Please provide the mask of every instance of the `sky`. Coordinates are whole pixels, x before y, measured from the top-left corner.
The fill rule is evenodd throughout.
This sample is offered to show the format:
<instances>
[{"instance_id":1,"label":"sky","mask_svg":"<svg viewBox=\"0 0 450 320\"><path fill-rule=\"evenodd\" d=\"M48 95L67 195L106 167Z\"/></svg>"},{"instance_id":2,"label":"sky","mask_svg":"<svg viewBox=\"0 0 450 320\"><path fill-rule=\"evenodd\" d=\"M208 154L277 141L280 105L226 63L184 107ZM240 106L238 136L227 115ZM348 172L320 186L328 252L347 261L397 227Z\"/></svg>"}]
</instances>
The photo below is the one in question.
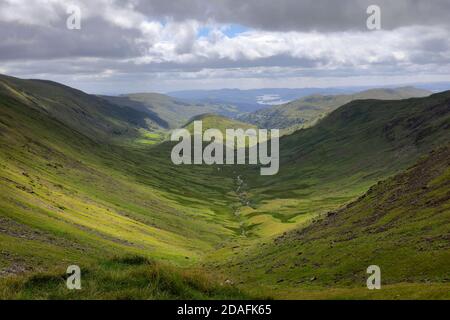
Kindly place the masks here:
<instances>
[{"instance_id":1,"label":"sky","mask_svg":"<svg viewBox=\"0 0 450 320\"><path fill-rule=\"evenodd\" d=\"M446 0L276 0L71 0L0 0L0 73L26 78L37 78L54 80L91 93L114 94L137 92L165 92L179 90L233 88L246 89L401 85L415 83L450 82L450 1ZM380 7L380 30L370 30L367 26L367 9L371 4ZM73 7L79 8L80 29L68 29L67 21L74 22Z\"/></svg>"}]
</instances>

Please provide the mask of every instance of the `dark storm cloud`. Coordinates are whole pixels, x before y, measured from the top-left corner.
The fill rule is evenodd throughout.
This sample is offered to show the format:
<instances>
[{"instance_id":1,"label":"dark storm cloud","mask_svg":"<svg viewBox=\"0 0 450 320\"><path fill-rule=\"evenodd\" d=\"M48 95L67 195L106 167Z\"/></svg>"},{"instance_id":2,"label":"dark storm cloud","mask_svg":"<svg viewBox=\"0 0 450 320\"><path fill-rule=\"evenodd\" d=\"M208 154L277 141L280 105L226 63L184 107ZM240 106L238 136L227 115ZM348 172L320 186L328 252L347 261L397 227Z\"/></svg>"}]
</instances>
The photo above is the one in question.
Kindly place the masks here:
<instances>
[{"instance_id":1,"label":"dark storm cloud","mask_svg":"<svg viewBox=\"0 0 450 320\"><path fill-rule=\"evenodd\" d=\"M238 24L265 31L305 31L316 30L320 32L362 30L366 30L367 8L371 3L381 6L382 29L418 25L450 25L450 0L423 1L419 0L349 0L345 1L329 0L213 0L163 0L79 1L86 6L83 10L82 30L68 30L65 26L67 16L63 1L52 0L48 2L23 1L20 8L27 15L34 11L45 19L52 14L58 17L45 24L26 23L28 17L16 20L0 16L0 60L19 59L49 59L73 57L129 58L146 55L152 44L147 35L143 34L142 21L187 21L191 20L208 23ZM192 52L195 32L188 37L176 39L177 43L176 54L187 54ZM441 38L427 42L431 49L439 50ZM286 65L293 61L278 59L280 63ZM10 4L9 9L14 14L14 6ZM4 10L3 5L0 0L0 10ZM88 11L87 18L84 17L84 11ZM54 9L45 11L46 6ZM116 11L108 12L113 6ZM130 25L124 28L123 23ZM139 19L131 15L139 15ZM37 21L42 17L36 16ZM286 55L286 59L293 59Z\"/></svg>"},{"instance_id":2,"label":"dark storm cloud","mask_svg":"<svg viewBox=\"0 0 450 320\"><path fill-rule=\"evenodd\" d=\"M4 22L0 21L0 59L6 60L31 58L36 59L47 59L77 57L89 57L120 58L133 57L141 55L144 48L139 47L134 41L140 34L139 30L129 29L123 29L113 25L100 19L87 19L83 21L83 30L68 30L65 26L65 21L51 26L29 25L13 22Z\"/></svg>"},{"instance_id":3,"label":"dark storm cloud","mask_svg":"<svg viewBox=\"0 0 450 320\"><path fill-rule=\"evenodd\" d=\"M344 1L334 0L237 0L218 0L214 1L194 0L179 0L175 1L159 0L152 0L148 1L140 0L136 9L150 16L157 17L165 16L179 20L192 19L203 21L212 20L223 23L234 23L265 30L300 31L318 30L325 31L360 30L366 27L367 11L368 5L377 5L381 8L382 20L382 28L387 29L413 25L436 25L441 24L450 25L450 1L446 0L348 0Z\"/></svg>"}]
</instances>

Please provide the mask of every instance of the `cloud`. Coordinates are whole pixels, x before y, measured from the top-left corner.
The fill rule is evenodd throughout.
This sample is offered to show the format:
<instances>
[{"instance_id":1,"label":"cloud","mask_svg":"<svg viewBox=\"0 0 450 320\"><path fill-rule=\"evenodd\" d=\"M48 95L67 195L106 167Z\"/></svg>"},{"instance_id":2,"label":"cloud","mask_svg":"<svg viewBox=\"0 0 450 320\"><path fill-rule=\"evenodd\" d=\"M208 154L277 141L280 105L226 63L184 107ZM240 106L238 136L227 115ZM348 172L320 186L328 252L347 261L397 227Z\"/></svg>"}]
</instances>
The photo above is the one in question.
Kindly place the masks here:
<instances>
[{"instance_id":1,"label":"cloud","mask_svg":"<svg viewBox=\"0 0 450 320\"><path fill-rule=\"evenodd\" d=\"M271 31L328 31L361 30L365 28L367 15L366 11L369 5L375 4L381 7L382 13L383 28L390 29L414 25L450 25L448 15L450 11L450 2L446 0L423 1L419 0L345 0L341 1L331 0L280 0L276 1L270 0L219 0L211 1L197 0L155 1L142 0L137 2L136 9L152 17L170 16L180 21L187 19L193 19L205 22L212 20L221 23L237 23L254 28Z\"/></svg>"},{"instance_id":2,"label":"cloud","mask_svg":"<svg viewBox=\"0 0 450 320\"><path fill-rule=\"evenodd\" d=\"M234 83L243 85L246 80L256 83L285 83L286 77L300 84L302 79L322 78L327 79L373 78L381 76L403 78L412 75L434 75L440 79L443 70L448 71L450 63L449 11L450 2L441 0L430 2L412 0L376 1L382 10L382 30L374 32L366 30L366 7L374 1L358 0L341 1L329 0L280 1L250 0L245 1L225 0L208 1L204 0L152 1L135 0L121 1L110 0L74 1L69 2L80 7L82 15L82 30L70 30L66 28L67 2L55 0L1 0L0 5L0 56L2 70L18 76L44 77L75 82L84 88L102 82L107 86L128 84L140 86L146 83L173 90L169 85L190 82L205 86L205 81L209 83L228 83L228 79L234 79Z\"/></svg>"}]
</instances>

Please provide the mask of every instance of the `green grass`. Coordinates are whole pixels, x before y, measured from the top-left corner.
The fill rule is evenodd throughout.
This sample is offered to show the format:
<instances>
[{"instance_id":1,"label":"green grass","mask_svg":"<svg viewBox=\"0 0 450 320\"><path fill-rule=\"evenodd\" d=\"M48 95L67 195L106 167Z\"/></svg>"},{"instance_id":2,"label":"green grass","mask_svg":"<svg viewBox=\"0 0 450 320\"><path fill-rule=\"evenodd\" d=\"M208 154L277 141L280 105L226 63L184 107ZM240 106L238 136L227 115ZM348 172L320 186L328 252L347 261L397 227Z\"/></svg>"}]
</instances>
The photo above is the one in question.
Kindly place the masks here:
<instances>
[{"instance_id":1,"label":"green grass","mask_svg":"<svg viewBox=\"0 0 450 320\"><path fill-rule=\"evenodd\" d=\"M58 122L7 97L3 101L1 111L3 122L1 140L1 187L0 215L57 237L96 247L100 251L117 250L148 255L185 263L185 257L195 260L225 238L234 236L233 229L237 223L232 216L230 206L235 201L233 195L227 195L234 180L225 178L215 168L202 167L192 172L190 167L174 167L170 161L170 144L161 144L151 148L139 148L95 142ZM208 185L207 180L214 181L215 188Z\"/></svg>"},{"instance_id":2,"label":"green grass","mask_svg":"<svg viewBox=\"0 0 450 320\"><path fill-rule=\"evenodd\" d=\"M143 112L154 117L155 116L163 121L162 126L165 128L175 129L180 127L187 123L191 118L203 114L211 113L220 114L237 114L238 110L231 106L210 104L194 103L190 103L164 95L155 93L137 93L124 96L116 97L102 97L102 98L115 104L131 108L138 111Z\"/></svg>"},{"instance_id":3,"label":"green grass","mask_svg":"<svg viewBox=\"0 0 450 320\"><path fill-rule=\"evenodd\" d=\"M192 118L184 127L193 133L194 129L193 121L202 121L202 127L203 131L210 129L216 129L221 131L224 136L225 136L226 129L244 129L242 130L251 129L256 129L256 126L228 118L223 116L211 114L203 114Z\"/></svg>"},{"instance_id":4,"label":"green grass","mask_svg":"<svg viewBox=\"0 0 450 320\"><path fill-rule=\"evenodd\" d=\"M450 300L450 285L441 283L398 283L398 284L382 286L381 290L368 290L365 286L355 287L320 287L320 286L309 288L299 285L293 288L288 288L284 285L276 285L257 289L273 295L273 299L289 300L287 299L304 300ZM248 292L254 292L254 289L249 288Z\"/></svg>"},{"instance_id":5,"label":"green grass","mask_svg":"<svg viewBox=\"0 0 450 320\"><path fill-rule=\"evenodd\" d=\"M32 82L23 85L12 79L7 86L0 85L0 272L2 297L9 298L75 298L65 291L62 276L67 265L76 264L86 270L85 289L78 298L206 298L247 296L232 289L221 290L220 281L232 276L233 283L256 296L275 296L270 290L274 285L280 293L279 297L290 296L299 283L319 297L354 296L364 279L364 268L374 259L388 269L383 278L392 289L387 296L394 297L397 283L400 291L422 286L423 280L434 284L428 297L438 294L449 279L443 271L449 259L444 239L435 237L448 235L448 207L429 205L447 195L448 175L432 173L419 211L409 205L418 195L411 194L381 218L373 228L396 225L381 233L355 225L356 238L351 238L354 225L352 219L331 229L322 218L365 193L372 185L403 170L431 149L448 142L448 93L398 102L362 101L352 103L339 109L312 128L297 132L281 140L281 170L277 176L261 177L257 166L174 166L169 159L172 143L164 141L168 132L154 126L159 120L155 117L150 125L135 121L139 114L126 115L117 105L106 111L102 100L52 83ZM375 215L372 206L387 199L376 197L359 211L352 211L352 218L368 219ZM202 287L190 282L190 270L196 270L212 280ZM136 256L155 262L129 265L113 260L117 257ZM208 117L207 126L235 126L236 122L220 117ZM155 272L164 280L148 286ZM386 184L386 191L395 190L396 184ZM244 181L238 190L237 176ZM307 231L308 239L297 237ZM401 256L402 262L394 263Z\"/></svg>"},{"instance_id":6,"label":"green grass","mask_svg":"<svg viewBox=\"0 0 450 320\"><path fill-rule=\"evenodd\" d=\"M261 215L270 215L274 218L273 222L294 221L308 215L319 215L335 209L357 198L374 184L412 165L420 156L433 149L447 143L450 138L449 129L449 92L424 98L395 101L381 101L373 100L355 101L338 109L314 127L294 133L280 140L280 171L276 176L264 177L259 175L259 168L248 166L239 171L246 184L250 205L253 209L250 213L252 218Z\"/></svg>"},{"instance_id":7,"label":"green grass","mask_svg":"<svg viewBox=\"0 0 450 320\"><path fill-rule=\"evenodd\" d=\"M331 112L344 105L352 101L367 99L390 100L397 100L415 97L424 97L430 95L431 92L424 90L411 87L403 87L405 88L387 89L376 89L368 90L353 94L345 95L331 95L327 96L319 95L311 95L285 104L264 109L240 116L240 120L251 123L263 128L271 129L276 128L281 129L282 134L289 134L301 129L310 127L322 119Z\"/></svg>"},{"instance_id":8,"label":"green grass","mask_svg":"<svg viewBox=\"0 0 450 320\"><path fill-rule=\"evenodd\" d=\"M449 268L450 254L449 238L450 234L450 147L445 147L433 153L408 170L373 187L363 196L356 201L309 224L305 227L261 243L244 245L236 254L230 255L225 248L222 252L215 252L211 257L212 265L217 269L233 270L236 281L244 283L257 283L275 288L274 293L279 289L279 297L285 292L288 297L305 298L311 290L311 297L321 297L348 298L353 297L394 298L398 295L404 298L448 298L450 274ZM382 284L389 288L384 296L384 289L374 295L363 291L367 277L366 270L369 265L377 265L381 267ZM354 288L361 287L349 294L349 288ZM300 289L295 297L295 288ZM320 288L328 292L320 293ZM224 265L221 261L227 261Z\"/></svg>"},{"instance_id":9,"label":"green grass","mask_svg":"<svg viewBox=\"0 0 450 320\"><path fill-rule=\"evenodd\" d=\"M81 290L69 290L66 285L67 275L64 270L57 270L27 275L26 277L13 277L5 279L0 279L0 299L51 299L55 300L67 299L74 300L95 299L121 300L136 299L147 300L178 299L201 300L216 299L251 299L259 296L251 296L244 293L234 286L224 283L224 280L214 280L196 271L179 270L171 266L162 265L138 256L126 256L119 258L113 258L94 265L80 266L81 272Z\"/></svg>"}]
</instances>

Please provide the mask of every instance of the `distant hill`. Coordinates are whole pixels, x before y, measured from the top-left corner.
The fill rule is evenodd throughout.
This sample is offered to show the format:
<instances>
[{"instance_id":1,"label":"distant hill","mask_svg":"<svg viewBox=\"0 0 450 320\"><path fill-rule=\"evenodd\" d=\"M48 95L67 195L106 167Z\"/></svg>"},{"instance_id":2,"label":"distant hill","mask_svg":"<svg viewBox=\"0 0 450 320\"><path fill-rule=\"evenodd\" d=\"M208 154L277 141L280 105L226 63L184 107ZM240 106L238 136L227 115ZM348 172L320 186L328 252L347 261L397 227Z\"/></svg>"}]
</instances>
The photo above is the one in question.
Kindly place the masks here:
<instances>
[{"instance_id":1,"label":"distant hill","mask_svg":"<svg viewBox=\"0 0 450 320\"><path fill-rule=\"evenodd\" d=\"M341 106L354 100L370 99L389 100L399 100L414 97L425 97L432 93L428 91L411 87L404 87L395 89L372 89L353 94L345 95L312 95L281 105L275 106L239 116L239 120L257 125L258 127L271 129L274 128L283 129L287 133L312 125L327 114Z\"/></svg>"},{"instance_id":2,"label":"distant hill","mask_svg":"<svg viewBox=\"0 0 450 320\"><path fill-rule=\"evenodd\" d=\"M165 95L156 93L135 93L116 97L110 96L102 96L102 98L118 105L126 106L134 109L138 111L147 113L150 115L155 115L164 120L167 124L167 128L178 128L182 126L193 117L202 114L211 113L227 115L231 115L238 114L234 107L220 105L216 105L209 103L191 103Z\"/></svg>"},{"instance_id":3,"label":"distant hill","mask_svg":"<svg viewBox=\"0 0 450 320\"><path fill-rule=\"evenodd\" d=\"M227 128L228 129L243 129L256 128L256 126L236 120L223 116L212 114L204 114L192 118L187 124L182 126L193 132L193 121L202 121L203 132L204 131L211 128L220 130L224 135Z\"/></svg>"},{"instance_id":4,"label":"distant hill","mask_svg":"<svg viewBox=\"0 0 450 320\"><path fill-rule=\"evenodd\" d=\"M169 92L168 95L176 98L195 103L220 104L234 106L237 108L239 113L244 113L253 112L267 107L271 105L279 105L286 101L289 101L313 94L337 94L350 93L356 90L351 88L346 89L342 88L301 88L297 89L281 88L266 88L264 89L252 89L248 90L232 89L204 90L193 90Z\"/></svg>"}]
</instances>

